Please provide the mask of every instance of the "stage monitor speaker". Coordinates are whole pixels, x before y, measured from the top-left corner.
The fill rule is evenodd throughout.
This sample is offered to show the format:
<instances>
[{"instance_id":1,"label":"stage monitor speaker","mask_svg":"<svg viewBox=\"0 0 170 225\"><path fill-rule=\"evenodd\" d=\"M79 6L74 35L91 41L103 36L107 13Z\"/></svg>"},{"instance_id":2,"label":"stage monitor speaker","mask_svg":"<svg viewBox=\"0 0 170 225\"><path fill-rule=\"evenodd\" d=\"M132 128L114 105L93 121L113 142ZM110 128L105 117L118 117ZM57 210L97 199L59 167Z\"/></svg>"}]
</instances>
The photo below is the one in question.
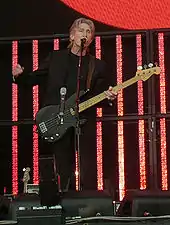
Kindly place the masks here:
<instances>
[{"instance_id":1,"label":"stage monitor speaker","mask_svg":"<svg viewBox=\"0 0 170 225\"><path fill-rule=\"evenodd\" d=\"M168 191L148 191L142 190L144 191L137 191L127 192L127 193L122 201L118 211L117 214L119 216L133 216L137 217L154 216L159 216L170 215L170 192Z\"/></svg>"},{"instance_id":2,"label":"stage monitor speaker","mask_svg":"<svg viewBox=\"0 0 170 225\"><path fill-rule=\"evenodd\" d=\"M39 165L40 177L40 181L42 182L49 181L47 182L52 181L56 181L57 176L56 167L55 156L53 155L51 156L40 156L39 159Z\"/></svg>"},{"instance_id":3,"label":"stage monitor speaker","mask_svg":"<svg viewBox=\"0 0 170 225\"><path fill-rule=\"evenodd\" d=\"M102 191L71 191L69 192L64 194L63 199L62 197L61 204L63 209L63 213L66 219L70 219L72 218L79 217L83 218L84 217L103 216L113 216L113 202L111 196Z\"/></svg>"},{"instance_id":4,"label":"stage monitor speaker","mask_svg":"<svg viewBox=\"0 0 170 225\"><path fill-rule=\"evenodd\" d=\"M9 211L10 201L7 197L0 195L0 220L9 219Z\"/></svg>"},{"instance_id":5,"label":"stage monitor speaker","mask_svg":"<svg viewBox=\"0 0 170 225\"><path fill-rule=\"evenodd\" d=\"M39 189L39 193L41 201L41 205L50 206L54 206L58 204L60 199L59 196L58 181L57 177L56 168L55 157L53 156L41 156L39 159L39 166L40 176Z\"/></svg>"},{"instance_id":6,"label":"stage monitor speaker","mask_svg":"<svg viewBox=\"0 0 170 225\"><path fill-rule=\"evenodd\" d=\"M18 225L38 225L36 224L45 225L59 225L63 223L62 210L62 209L61 205L51 206L53 207L43 206L41 205L39 196L35 194L24 194L22 195L18 195L15 200L11 203L10 209L11 213L11 220L16 221Z\"/></svg>"}]
</instances>

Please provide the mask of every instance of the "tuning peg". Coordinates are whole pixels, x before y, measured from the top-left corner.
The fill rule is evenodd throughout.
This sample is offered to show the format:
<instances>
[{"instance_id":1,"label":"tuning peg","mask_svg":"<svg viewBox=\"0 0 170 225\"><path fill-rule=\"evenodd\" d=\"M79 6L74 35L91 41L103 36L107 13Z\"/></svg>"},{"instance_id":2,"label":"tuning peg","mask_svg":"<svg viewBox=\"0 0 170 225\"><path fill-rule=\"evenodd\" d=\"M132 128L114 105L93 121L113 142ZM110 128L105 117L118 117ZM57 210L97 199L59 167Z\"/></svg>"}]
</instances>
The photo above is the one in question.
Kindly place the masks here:
<instances>
[{"instance_id":1,"label":"tuning peg","mask_svg":"<svg viewBox=\"0 0 170 225\"><path fill-rule=\"evenodd\" d=\"M139 71L143 69L143 67L142 66L138 66L137 69L138 71L139 69Z\"/></svg>"},{"instance_id":2,"label":"tuning peg","mask_svg":"<svg viewBox=\"0 0 170 225\"><path fill-rule=\"evenodd\" d=\"M24 168L23 167L23 172L27 171L25 170L30 171L30 168L28 167Z\"/></svg>"},{"instance_id":3,"label":"tuning peg","mask_svg":"<svg viewBox=\"0 0 170 225\"><path fill-rule=\"evenodd\" d=\"M154 63L157 68L158 64L158 63L156 62Z\"/></svg>"},{"instance_id":4,"label":"tuning peg","mask_svg":"<svg viewBox=\"0 0 170 225\"><path fill-rule=\"evenodd\" d=\"M148 66L150 68L154 67L153 66L153 63L149 63Z\"/></svg>"},{"instance_id":5,"label":"tuning peg","mask_svg":"<svg viewBox=\"0 0 170 225\"><path fill-rule=\"evenodd\" d=\"M149 68L148 67L145 63L144 68L145 69Z\"/></svg>"}]
</instances>

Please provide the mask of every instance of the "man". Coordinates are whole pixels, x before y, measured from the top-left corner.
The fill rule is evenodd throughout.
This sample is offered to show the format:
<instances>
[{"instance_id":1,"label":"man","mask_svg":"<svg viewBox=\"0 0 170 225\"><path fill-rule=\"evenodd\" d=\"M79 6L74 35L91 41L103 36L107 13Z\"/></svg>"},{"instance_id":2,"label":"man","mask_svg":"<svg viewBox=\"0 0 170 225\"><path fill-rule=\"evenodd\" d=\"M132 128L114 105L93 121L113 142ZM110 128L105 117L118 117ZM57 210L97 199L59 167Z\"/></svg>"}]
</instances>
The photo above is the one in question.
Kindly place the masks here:
<instances>
[{"instance_id":1,"label":"man","mask_svg":"<svg viewBox=\"0 0 170 225\"><path fill-rule=\"evenodd\" d=\"M89 54L88 49L89 46L93 40L95 33L95 28L92 21L84 18L80 18L75 20L70 29L70 43L67 50L57 51L53 51L40 66L38 70L30 73L24 73L24 68L19 65L12 72L14 78L14 82L25 85L30 85L45 84L45 91L44 95L43 106L50 105L60 104L60 88L65 86L67 90L67 99L76 92L77 86L77 77L79 61L82 48L82 59L80 77L80 90L83 90L86 94L84 98L85 100L101 92L105 91L106 96L109 100L113 101L116 95L112 90L112 87L109 87L110 83L110 79L107 75L105 69L105 64L103 61L96 59ZM74 162L75 157L74 146L74 132L70 129L61 140L53 144L47 144L56 157L57 170L61 177L61 185L63 191L66 187L69 179L71 179L71 174L75 171ZM92 165L88 164L89 159L87 157L95 156L95 147L92 152L87 153L88 143L95 142L94 137L93 140L89 134L89 127L96 122L92 110L86 110L83 114L88 120L86 124L82 127L82 131L80 136L81 168L82 176L81 176L83 188L90 189L95 189L94 184L96 183L94 177L96 172L90 169Z\"/></svg>"}]
</instances>

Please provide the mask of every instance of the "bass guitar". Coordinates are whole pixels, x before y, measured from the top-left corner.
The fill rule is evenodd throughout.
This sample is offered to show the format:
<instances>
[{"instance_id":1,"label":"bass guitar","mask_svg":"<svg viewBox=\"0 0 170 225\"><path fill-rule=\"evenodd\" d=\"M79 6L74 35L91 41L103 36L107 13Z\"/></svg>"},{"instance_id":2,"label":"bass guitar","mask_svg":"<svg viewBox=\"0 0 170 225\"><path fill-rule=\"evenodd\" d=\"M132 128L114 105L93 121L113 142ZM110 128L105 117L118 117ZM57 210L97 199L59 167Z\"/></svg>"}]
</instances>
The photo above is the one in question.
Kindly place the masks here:
<instances>
[{"instance_id":1,"label":"bass guitar","mask_svg":"<svg viewBox=\"0 0 170 225\"><path fill-rule=\"evenodd\" d=\"M60 106L58 105L53 105L47 106L39 110L39 111L36 115L36 123L38 131L41 137L48 142L54 142L58 140L65 134L68 129L72 127L76 127L75 104L75 94L66 100L65 105L64 114L62 120L63 121L61 124L61 119L59 114ZM160 72L160 67L156 66L157 67L154 67L138 71L137 71L135 76L124 82L113 87L113 91L116 93L122 89L123 89L135 83L140 80L146 81L148 79L154 74L159 74ZM85 110L107 98L105 92L103 92L79 104L79 113L80 113Z\"/></svg>"}]
</instances>

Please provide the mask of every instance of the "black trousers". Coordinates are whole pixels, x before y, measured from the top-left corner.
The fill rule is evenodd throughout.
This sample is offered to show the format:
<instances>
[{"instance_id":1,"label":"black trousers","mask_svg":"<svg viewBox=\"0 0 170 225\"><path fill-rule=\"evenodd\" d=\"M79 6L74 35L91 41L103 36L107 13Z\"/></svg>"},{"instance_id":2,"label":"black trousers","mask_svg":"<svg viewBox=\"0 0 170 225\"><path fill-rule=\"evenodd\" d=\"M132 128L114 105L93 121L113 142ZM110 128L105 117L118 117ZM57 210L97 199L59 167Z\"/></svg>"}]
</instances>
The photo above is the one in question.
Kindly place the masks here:
<instances>
[{"instance_id":1,"label":"black trousers","mask_svg":"<svg viewBox=\"0 0 170 225\"><path fill-rule=\"evenodd\" d=\"M69 189L75 189L75 129L70 129L60 140L55 143L44 144L43 148L47 154L55 154L57 172L60 176L61 185L61 189L65 191L69 182ZM81 168L80 166L81 172L81 185L83 190L96 190L97 184L97 179L96 156L96 125L95 120L91 120L81 127L80 144L80 156Z\"/></svg>"}]
</instances>

